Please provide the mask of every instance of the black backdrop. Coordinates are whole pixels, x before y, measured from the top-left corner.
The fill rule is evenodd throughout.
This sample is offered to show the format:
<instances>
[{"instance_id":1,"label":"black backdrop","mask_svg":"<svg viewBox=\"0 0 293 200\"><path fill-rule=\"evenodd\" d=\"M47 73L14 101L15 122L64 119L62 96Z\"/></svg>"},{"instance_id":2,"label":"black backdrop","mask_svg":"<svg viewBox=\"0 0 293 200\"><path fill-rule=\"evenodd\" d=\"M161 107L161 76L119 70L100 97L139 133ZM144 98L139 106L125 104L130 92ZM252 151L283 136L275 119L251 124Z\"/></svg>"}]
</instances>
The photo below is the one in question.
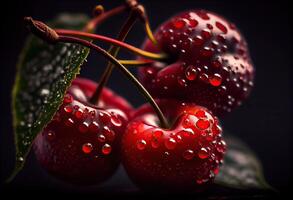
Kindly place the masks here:
<instances>
[{"instance_id":1,"label":"black backdrop","mask_svg":"<svg viewBox=\"0 0 293 200\"><path fill-rule=\"evenodd\" d=\"M156 27L169 17L180 11L193 8L201 8L208 9L223 15L238 25L248 42L253 60L256 68L256 83L250 99L240 108L223 119L224 129L238 136L251 146L263 163L265 175L269 183L279 189L283 190L289 187L292 180L292 98L292 37L291 22L289 18L289 4L285 2L251 1L239 1L175 0L164 1L152 0L142 1L148 10L152 27ZM10 105L11 101L10 94L14 79L17 58L28 33L22 23L23 16L30 15L37 19L44 20L50 19L60 12L81 12L91 14L92 8L97 4L103 4L106 8L110 8L122 2L122 0L103 0L99 1L55 0L46 1L34 0L19 1L11 0L5 5L1 5L1 46L1 118L1 180L8 176L13 166L14 154ZM11 188L22 188L26 186L31 189L37 186L42 189L51 188L64 188L63 184L57 183L44 173L35 162L31 155L25 167L12 183ZM128 99L136 106L145 102L135 89L120 73L115 71L108 85ZM106 63L102 57L92 54L87 64L82 68L82 75L97 81ZM114 36L123 20L123 16L107 21L100 29L98 33ZM144 37L142 26L137 25L130 35L128 42L140 47ZM111 180L117 182L121 181L120 176L126 176L119 174ZM121 56L131 57L128 53L121 53Z\"/></svg>"}]
</instances>

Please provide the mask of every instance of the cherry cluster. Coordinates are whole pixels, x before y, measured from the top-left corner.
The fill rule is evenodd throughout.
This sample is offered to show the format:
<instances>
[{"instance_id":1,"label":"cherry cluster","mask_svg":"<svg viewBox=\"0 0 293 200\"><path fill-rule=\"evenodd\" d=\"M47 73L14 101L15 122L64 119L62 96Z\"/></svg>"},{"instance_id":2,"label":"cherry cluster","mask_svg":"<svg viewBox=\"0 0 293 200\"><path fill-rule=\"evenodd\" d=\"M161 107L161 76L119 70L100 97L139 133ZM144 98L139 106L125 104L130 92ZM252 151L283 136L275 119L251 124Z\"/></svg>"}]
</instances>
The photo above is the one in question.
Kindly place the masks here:
<instances>
[{"instance_id":1,"label":"cherry cluster","mask_svg":"<svg viewBox=\"0 0 293 200\"><path fill-rule=\"evenodd\" d=\"M134 0L130 0L123 5L106 12L101 5L95 8L95 16L82 31L58 29L53 29L41 22L29 18L25 19L31 30L34 34L51 43L76 43L90 48L101 54L110 61L108 66L103 75L99 84L83 78L76 78L72 83L65 96L62 104L52 120L37 137L34 142L34 150L40 164L52 175L68 182L79 184L97 184L111 177L121 162L131 180L141 188L146 189L199 191L212 183L220 169L226 149L226 144L222 136L222 131L218 117L230 112L244 101L248 96L253 85L254 69L249 54L246 42L236 26L217 14L202 10L191 10L172 17L158 27L154 35L150 28L149 21L144 7ZM123 97L119 96L105 86L113 67L120 69L138 88L146 98L149 103L135 109ZM92 33L96 26L103 21L124 11L128 12L129 16L116 39L110 38ZM141 50L123 41L137 19L145 25L147 38ZM138 55L137 60L118 60L116 57L120 47ZM106 51L85 38L107 42L113 45L110 49ZM138 74L139 80L127 70L129 66L139 67Z\"/></svg>"}]
</instances>

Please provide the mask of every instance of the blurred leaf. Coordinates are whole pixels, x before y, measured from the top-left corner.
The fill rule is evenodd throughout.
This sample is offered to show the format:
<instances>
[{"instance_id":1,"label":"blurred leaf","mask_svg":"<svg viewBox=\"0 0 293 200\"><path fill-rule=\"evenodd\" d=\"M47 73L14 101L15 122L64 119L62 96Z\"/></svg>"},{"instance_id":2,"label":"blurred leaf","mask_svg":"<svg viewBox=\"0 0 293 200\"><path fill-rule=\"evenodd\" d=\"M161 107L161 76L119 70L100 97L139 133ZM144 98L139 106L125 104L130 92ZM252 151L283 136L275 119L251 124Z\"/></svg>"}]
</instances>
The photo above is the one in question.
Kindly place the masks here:
<instances>
[{"instance_id":1,"label":"blurred leaf","mask_svg":"<svg viewBox=\"0 0 293 200\"><path fill-rule=\"evenodd\" d=\"M31 147L33 141L36 136L50 121L61 104L65 93L71 82L80 71L80 67L88 56L89 49L79 45L69 44L62 44L50 45L36 37L30 36L27 40L26 44L21 53L17 66L17 73L13 91L13 109L16 155L16 163L15 170L11 178L23 167L27 155ZM85 15L75 14L62 14L50 23L51 26L57 28L66 28L79 30L83 28L89 19Z\"/></svg>"},{"instance_id":2,"label":"blurred leaf","mask_svg":"<svg viewBox=\"0 0 293 200\"><path fill-rule=\"evenodd\" d=\"M227 187L237 189L272 189L265 181L261 163L253 152L249 148L249 147L238 139L234 137L225 135L224 139L225 139L228 148L224 160L224 164L220 167L220 172L217 176L215 182L216 184Z\"/></svg>"}]
</instances>

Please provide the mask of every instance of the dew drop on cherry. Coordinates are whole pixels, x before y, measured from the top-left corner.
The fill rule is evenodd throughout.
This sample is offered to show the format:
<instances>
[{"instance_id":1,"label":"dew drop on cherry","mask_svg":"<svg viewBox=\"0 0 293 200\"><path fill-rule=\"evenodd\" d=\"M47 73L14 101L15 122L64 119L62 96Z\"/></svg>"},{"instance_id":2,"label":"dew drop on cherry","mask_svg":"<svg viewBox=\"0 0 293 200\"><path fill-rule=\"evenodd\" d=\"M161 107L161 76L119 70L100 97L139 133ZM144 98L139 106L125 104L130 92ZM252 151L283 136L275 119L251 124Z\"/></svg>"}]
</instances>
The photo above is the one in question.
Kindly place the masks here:
<instances>
[{"instance_id":1,"label":"dew drop on cherry","mask_svg":"<svg viewBox=\"0 0 293 200\"><path fill-rule=\"evenodd\" d=\"M208 29L203 29L201 32L201 36L204 38L209 39L212 35L210 30Z\"/></svg>"},{"instance_id":2,"label":"dew drop on cherry","mask_svg":"<svg viewBox=\"0 0 293 200\"><path fill-rule=\"evenodd\" d=\"M111 122L114 126L118 126L118 127L122 125L122 121L118 118L120 117L115 114L114 113L111 117Z\"/></svg>"},{"instance_id":3,"label":"dew drop on cherry","mask_svg":"<svg viewBox=\"0 0 293 200\"><path fill-rule=\"evenodd\" d=\"M210 76L209 81L211 85L216 87L221 85L222 81L222 76L219 74L215 73L214 75Z\"/></svg>"},{"instance_id":4,"label":"dew drop on cherry","mask_svg":"<svg viewBox=\"0 0 293 200\"><path fill-rule=\"evenodd\" d=\"M202 159L206 159L209 155L208 150L205 148L201 148L198 153L198 157Z\"/></svg>"},{"instance_id":5,"label":"dew drop on cherry","mask_svg":"<svg viewBox=\"0 0 293 200\"><path fill-rule=\"evenodd\" d=\"M163 132L159 130L157 130L153 132L153 137L156 137L154 138L159 139L161 136L162 138Z\"/></svg>"},{"instance_id":6,"label":"dew drop on cherry","mask_svg":"<svg viewBox=\"0 0 293 200\"><path fill-rule=\"evenodd\" d=\"M182 78L178 78L178 81L179 85L184 86L182 87L187 87L187 85L186 80Z\"/></svg>"},{"instance_id":7,"label":"dew drop on cherry","mask_svg":"<svg viewBox=\"0 0 293 200\"><path fill-rule=\"evenodd\" d=\"M47 136L48 140L54 140L56 136L55 132L51 131L48 131Z\"/></svg>"},{"instance_id":8,"label":"dew drop on cherry","mask_svg":"<svg viewBox=\"0 0 293 200\"><path fill-rule=\"evenodd\" d=\"M74 120L72 118L68 118L65 122L65 125L70 127L74 125Z\"/></svg>"},{"instance_id":9,"label":"dew drop on cherry","mask_svg":"<svg viewBox=\"0 0 293 200\"><path fill-rule=\"evenodd\" d=\"M226 26L225 26L221 23L217 21L215 24L217 28L221 30L223 33L227 33L227 29Z\"/></svg>"},{"instance_id":10,"label":"dew drop on cherry","mask_svg":"<svg viewBox=\"0 0 293 200\"><path fill-rule=\"evenodd\" d=\"M107 126L104 126L102 131L104 135L105 135L108 140L113 141L115 138L115 134L113 130L109 130L111 129Z\"/></svg>"},{"instance_id":11,"label":"dew drop on cherry","mask_svg":"<svg viewBox=\"0 0 293 200\"><path fill-rule=\"evenodd\" d=\"M199 76L200 80L201 80L206 83L210 82L209 81L209 76L205 73L204 73Z\"/></svg>"},{"instance_id":12,"label":"dew drop on cherry","mask_svg":"<svg viewBox=\"0 0 293 200\"><path fill-rule=\"evenodd\" d=\"M196 112L195 116L197 116L199 118L206 118L207 116L206 117L206 112L204 110L200 110Z\"/></svg>"},{"instance_id":13,"label":"dew drop on cherry","mask_svg":"<svg viewBox=\"0 0 293 200\"><path fill-rule=\"evenodd\" d=\"M83 114L83 111L80 109L78 109L75 113L75 117L78 118L82 118Z\"/></svg>"},{"instance_id":14,"label":"dew drop on cherry","mask_svg":"<svg viewBox=\"0 0 293 200\"><path fill-rule=\"evenodd\" d=\"M197 76L197 72L195 67L191 65L192 66L190 66L186 69L185 74L187 80L191 81L195 80Z\"/></svg>"},{"instance_id":15,"label":"dew drop on cherry","mask_svg":"<svg viewBox=\"0 0 293 200\"><path fill-rule=\"evenodd\" d=\"M143 140L140 140L138 141L136 146L138 150L144 150L145 149L147 144L146 141L142 139Z\"/></svg>"},{"instance_id":16,"label":"dew drop on cherry","mask_svg":"<svg viewBox=\"0 0 293 200\"><path fill-rule=\"evenodd\" d=\"M109 114L105 112L100 112L99 114L99 118L102 123L107 124L111 119L111 118L110 114Z\"/></svg>"},{"instance_id":17,"label":"dew drop on cherry","mask_svg":"<svg viewBox=\"0 0 293 200\"><path fill-rule=\"evenodd\" d=\"M189 149L185 151L184 151L183 155L184 159L188 160L192 160L194 156L194 154L193 150Z\"/></svg>"},{"instance_id":18,"label":"dew drop on cherry","mask_svg":"<svg viewBox=\"0 0 293 200\"><path fill-rule=\"evenodd\" d=\"M173 24L174 28L178 29L182 29L185 25L186 24L184 20L182 19L180 19L173 22Z\"/></svg>"},{"instance_id":19,"label":"dew drop on cherry","mask_svg":"<svg viewBox=\"0 0 293 200\"><path fill-rule=\"evenodd\" d=\"M64 111L67 113L71 113L73 111L73 107L70 105L68 105L64 107Z\"/></svg>"},{"instance_id":20,"label":"dew drop on cherry","mask_svg":"<svg viewBox=\"0 0 293 200\"><path fill-rule=\"evenodd\" d=\"M208 128L209 128L210 124L211 123L207 120L203 119L199 119L196 123L196 125L199 129L204 130Z\"/></svg>"},{"instance_id":21,"label":"dew drop on cherry","mask_svg":"<svg viewBox=\"0 0 293 200\"><path fill-rule=\"evenodd\" d=\"M112 148L109 144L105 144L102 148L102 153L105 155L107 155L111 153L112 149Z\"/></svg>"},{"instance_id":22,"label":"dew drop on cherry","mask_svg":"<svg viewBox=\"0 0 293 200\"><path fill-rule=\"evenodd\" d=\"M64 97L63 101L65 102L63 103L72 103L73 102L73 98L70 94L66 94Z\"/></svg>"},{"instance_id":23,"label":"dew drop on cherry","mask_svg":"<svg viewBox=\"0 0 293 200\"><path fill-rule=\"evenodd\" d=\"M99 126L98 122L94 121L90 124L89 129L90 131L95 133L99 132L100 127Z\"/></svg>"},{"instance_id":24,"label":"dew drop on cherry","mask_svg":"<svg viewBox=\"0 0 293 200\"><path fill-rule=\"evenodd\" d=\"M210 18L206 12L202 10L198 11L195 13L201 18L205 20L209 20Z\"/></svg>"},{"instance_id":25,"label":"dew drop on cherry","mask_svg":"<svg viewBox=\"0 0 293 200\"><path fill-rule=\"evenodd\" d=\"M200 50L201 55L205 57L209 57L213 54L213 50L212 49L208 47L204 47L204 48Z\"/></svg>"},{"instance_id":26,"label":"dew drop on cherry","mask_svg":"<svg viewBox=\"0 0 293 200\"><path fill-rule=\"evenodd\" d=\"M85 143L84 145L83 143L82 150L83 152L87 154L91 153L93 149L93 145L90 143Z\"/></svg>"},{"instance_id":27,"label":"dew drop on cherry","mask_svg":"<svg viewBox=\"0 0 293 200\"><path fill-rule=\"evenodd\" d=\"M79 128L78 128L80 132L85 133L88 131L89 127L89 123L85 121L83 122L79 125Z\"/></svg>"},{"instance_id":28,"label":"dew drop on cherry","mask_svg":"<svg viewBox=\"0 0 293 200\"><path fill-rule=\"evenodd\" d=\"M195 38L194 36L193 43L194 45L199 46L203 44L204 42L203 38L200 36L196 36Z\"/></svg>"},{"instance_id":29,"label":"dew drop on cherry","mask_svg":"<svg viewBox=\"0 0 293 200\"><path fill-rule=\"evenodd\" d=\"M106 141L106 137L102 134L99 134L98 137L98 141L101 142L105 142Z\"/></svg>"},{"instance_id":30,"label":"dew drop on cherry","mask_svg":"<svg viewBox=\"0 0 293 200\"><path fill-rule=\"evenodd\" d=\"M189 22L189 26L193 28L194 28L198 25L198 21L194 19L190 19Z\"/></svg>"},{"instance_id":31,"label":"dew drop on cherry","mask_svg":"<svg viewBox=\"0 0 293 200\"><path fill-rule=\"evenodd\" d=\"M177 144L176 140L172 138L170 138L166 140L165 143L165 147L170 150L175 149L175 148Z\"/></svg>"}]
</instances>

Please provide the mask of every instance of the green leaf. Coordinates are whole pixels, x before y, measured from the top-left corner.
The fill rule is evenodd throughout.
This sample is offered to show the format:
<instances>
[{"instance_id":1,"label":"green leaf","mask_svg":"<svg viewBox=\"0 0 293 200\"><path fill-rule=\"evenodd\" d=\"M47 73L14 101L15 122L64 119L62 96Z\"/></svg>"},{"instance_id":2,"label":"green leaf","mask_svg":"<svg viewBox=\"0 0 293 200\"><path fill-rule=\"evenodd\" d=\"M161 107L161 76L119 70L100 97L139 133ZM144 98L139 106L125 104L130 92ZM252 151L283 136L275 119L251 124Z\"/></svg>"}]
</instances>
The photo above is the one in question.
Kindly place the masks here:
<instances>
[{"instance_id":1,"label":"green leaf","mask_svg":"<svg viewBox=\"0 0 293 200\"><path fill-rule=\"evenodd\" d=\"M239 189L272 189L265 181L263 173L262 166L255 154L251 151L249 147L238 139L234 137L225 135L224 139L227 143L228 148L226 154L224 158L224 164L220 167L220 172L217 176L215 182L216 184L230 188Z\"/></svg>"},{"instance_id":2,"label":"green leaf","mask_svg":"<svg viewBox=\"0 0 293 200\"><path fill-rule=\"evenodd\" d=\"M34 139L50 121L61 104L65 93L72 81L80 71L80 67L87 57L89 53L89 49L78 45L61 43L54 45L50 45L34 36L29 36L25 46L21 53L17 66L17 73L12 95L13 103L13 113L16 153L16 163L15 170L12 177L23 167L25 160ZM88 20L87 16L79 14L62 14L50 23L51 26L57 28L64 28L80 30L84 27Z\"/></svg>"}]
</instances>

